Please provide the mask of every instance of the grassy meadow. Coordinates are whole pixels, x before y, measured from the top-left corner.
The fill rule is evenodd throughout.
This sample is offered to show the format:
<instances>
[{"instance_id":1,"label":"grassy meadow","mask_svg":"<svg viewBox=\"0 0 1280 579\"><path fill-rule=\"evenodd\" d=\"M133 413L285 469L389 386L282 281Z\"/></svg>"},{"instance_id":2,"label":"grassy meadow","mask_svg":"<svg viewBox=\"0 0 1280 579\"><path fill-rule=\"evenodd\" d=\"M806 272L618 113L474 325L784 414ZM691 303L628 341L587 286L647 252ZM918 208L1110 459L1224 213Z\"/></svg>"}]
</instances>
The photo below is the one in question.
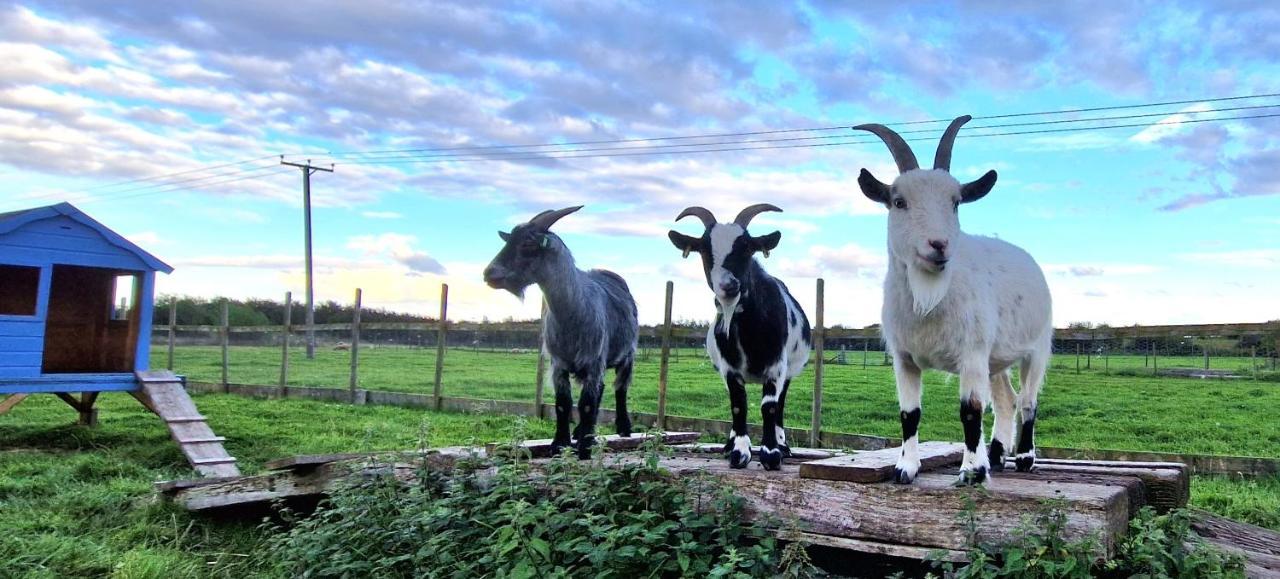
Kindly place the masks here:
<instances>
[{"instance_id":1,"label":"grassy meadow","mask_svg":"<svg viewBox=\"0 0 1280 579\"><path fill-rule=\"evenodd\" d=\"M1078 374L1075 354L1056 356L1041 395L1037 443L1044 446L1280 457L1280 429L1274 428L1275 411L1280 408L1280 386L1269 373L1261 373L1262 380L1152 377L1141 356L1082 357ZM870 354L864 369L862 352L847 352L845 365L827 364L825 368L822 422L825 430L893 437L900 435L892 370L877 351ZM535 394L537 353L452 348L446 353L442 385L446 396L531 401ZM667 411L674 415L727 420L729 412L723 384L700 349L683 349L671 358ZM372 390L430 393L433 388L436 349L377 346L360 348L360 387ZM963 437L957 414L957 382L943 372L926 373L921 435L927 440L959 440ZM318 349L315 360L307 360L300 347L290 353L290 385L346 388L350 367L350 352ZM232 346L228 379L235 384L278 384L280 349ZM216 347L178 347L175 356L175 370L195 381L221 381L220 350ZM659 363L656 351L638 361L630 398L632 411L656 412ZM813 364L792 385L787 398L786 424L803 427L811 423ZM1252 375L1250 358L1211 357L1212 367ZM1158 367L1202 368L1202 357L1161 358ZM164 348L155 348L155 367L165 363ZM611 389L606 389L606 408L613 404ZM549 403L554 395L548 387L544 395Z\"/></svg>"},{"instance_id":2,"label":"grassy meadow","mask_svg":"<svg viewBox=\"0 0 1280 579\"><path fill-rule=\"evenodd\" d=\"M266 567L260 555L268 533L255 522L226 522L195 516L158 500L151 490L154 481L194 476L161 423L125 394L105 394L100 401L100 425L94 428L74 426L75 412L51 395L34 396L0 419L0 562L0 577L96 577L141 578L258 576ZM247 474L259 471L266 460L296 454L407 449L425 443L433 446L480 443L513 438L519 431L530 437L549 437L552 427L549 421L513 419L508 416L445 413L377 406L360 406L304 400L260 400L213 394L196 396L196 402ZM1216 512L1280 529L1280 478L1237 481L1222 478L1194 477L1192 503Z\"/></svg>"}]
</instances>

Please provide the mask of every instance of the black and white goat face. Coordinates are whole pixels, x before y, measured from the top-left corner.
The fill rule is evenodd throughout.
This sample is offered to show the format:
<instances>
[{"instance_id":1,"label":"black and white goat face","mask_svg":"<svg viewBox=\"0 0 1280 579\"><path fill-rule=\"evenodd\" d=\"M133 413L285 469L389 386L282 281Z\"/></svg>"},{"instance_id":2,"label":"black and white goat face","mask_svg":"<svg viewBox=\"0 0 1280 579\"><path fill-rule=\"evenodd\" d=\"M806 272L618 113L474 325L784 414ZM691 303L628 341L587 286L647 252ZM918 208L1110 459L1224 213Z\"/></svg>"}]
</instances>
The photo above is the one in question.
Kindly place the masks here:
<instances>
[{"instance_id":1,"label":"black and white goat face","mask_svg":"<svg viewBox=\"0 0 1280 579\"><path fill-rule=\"evenodd\" d=\"M719 223L710 211L701 207L688 207L677 217L677 221L687 216L696 216L703 222L705 229L702 237L692 237L673 230L669 232L669 237L675 247L683 252L685 257L694 252L701 256L706 280L726 318L731 316L741 295L742 281L757 251L766 257L778 245L781 235L778 231L762 236L752 236L747 230L750 221L759 213L769 211L782 212L779 208L769 204L756 204L742 210L732 223Z\"/></svg>"},{"instance_id":2,"label":"black and white goat face","mask_svg":"<svg viewBox=\"0 0 1280 579\"><path fill-rule=\"evenodd\" d=\"M971 118L966 115L953 121L944 134L935 157L934 170L921 170L912 151L899 135L881 125L862 125L853 128L871 131L888 144L901 173L891 185L885 185L864 168L858 178L859 186L867 197L886 206L889 210L888 230L889 250L892 257L907 267L934 274L944 273L953 251L952 242L961 235L958 213L961 204L978 200L987 194L996 183L997 173L991 170L974 182L960 184L949 172L951 150L957 130Z\"/></svg>"},{"instance_id":3,"label":"black and white goat face","mask_svg":"<svg viewBox=\"0 0 1280 579\"><path fill-rule=\"evenodd\" d=\"M498 232L505 244L483 272L485 282L494 289L504 289L519 297L523 297L524 289L537 282L539 272L548 257L566 249L562 241L548 229L559 219L580 209L582 205L563 209L544 211L525 223L518 225L509 232Z\"/></svg>"}]
</instances>

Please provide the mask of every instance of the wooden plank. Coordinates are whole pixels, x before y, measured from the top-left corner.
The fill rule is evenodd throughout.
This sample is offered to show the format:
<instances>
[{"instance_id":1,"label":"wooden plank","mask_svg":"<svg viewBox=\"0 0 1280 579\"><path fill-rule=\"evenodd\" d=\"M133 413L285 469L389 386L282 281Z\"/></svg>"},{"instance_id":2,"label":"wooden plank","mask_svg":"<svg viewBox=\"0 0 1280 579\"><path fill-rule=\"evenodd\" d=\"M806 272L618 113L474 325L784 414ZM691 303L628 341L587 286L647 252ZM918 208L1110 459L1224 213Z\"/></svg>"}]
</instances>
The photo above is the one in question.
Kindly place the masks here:
<instances>
[{"instance_id":1,"label":"wooden plank","mask_svg":"<svg viewBox=\"0 0 1280 579\"><path fill-rule=\"evenodd\" d=\"M920 560L930 559L960 563L969 561L966 552L958 550L931 548L894 544L868 540L839 537L799 531L782 531L777 536L782 540L822 546L869 554Z\"/></svg>"},{"instance_id":2,"label":"wooden plank","mask_svg":"<svg viewBox=\"0 0 1280 579\"><path fill-rule=\"evenodd\" d=\"M787 458L787 462L798 462L825 459L844 454L842 451L837 451L798 447L791 447L791 456ZM703 454L724 454L724 444L708 443L693 443L672 446L672 450L680 453ZM752 447L752 454L758 456L759 448Z\"/></svg>"},{"instance_id":3,"label":"wooden plank","mask_svg":"<svg viewBox=\"0 0 1280 579\"><path fill-rule=\"evenodd\" d=\"M990 479L984 489L952 487L956 476L943 473L921 473L912 485L865 483L811 479L798 476L800 470L814 463L784 464L781 472L756 469L731 469L719 459L676 457L662 461L664 468L678 475L706 474L719 478L746 502L748 518L779 516L795 522L800 530L818 534L921 547L963 550L966 544L965 502L972 500L979 542L1002 543L1020 523L1020 518L1010 513L1032 513L1041 508L1044 500L1064 499L1067 540L1098 534L1101 556L1112 554L1116 539L1126 531L1130 515L1127 491L1121 487L1068 482Z\"/></svg>"},{"instance_id":4,"label":"wooden plank","mask_svg":"<svg viewBox=\"0 0 1280 579\"><path fill-rule=\"evenodd\" d=\"M1086 461L1052 459L1037 459L1035 473L1016 473L1013 458L1006 458L1006 471L998 476L1018 475L1023 476L1053 476L1059 473L1075 473L1093 475L1135 477L1144 484L1144 503L1162 512L1187 506L1190 496L1190 469L1185 465L1178 463L1152 462Z\"/></svg>"},{"instance_id":5,"label":"wooden plank","mask_svg":"<svg viewBox=\"0 0 1280 579\"><path fill-rule=\"evenodd\" d=\"M17 393L9 396L2 401L0 401L0 415L7 413L31 395L30 394L24 393Z\"/></svg>"},{"instance_id":6,"label":"wooden plank","mask_svg":"<svg viewBox=\"0 0 1280 579\"><path fill-rule=\"evenodd\" d=\"M1211 544L1228 551L1242 555L1246 560L1246 577L1280 577L1280 533L1260 527L1235 521L1203 511L1196 511L1196 519L1192 524L1192 529L1201 537Z\"/></svg>"},{"instance_id":7,"label":"wooden plank","mask_svg":"<svg viewBox=\"0 0 1280 579\"><path fill-rule=\"evenodd\" d=\"M625 438L615 434L596 437L597 444L602 444L608 449L614 451L629 450L637 448L652 439L653 435L645 433L637 433ZM539 439L525 441L520 444L520 448L534 458L543 458L552 456L552 439ZM663 432L661 436L663 443L668 445L692 442L699 438L700 433L692 432ZM498 452L502 446L495 443L486 446L486 451L490 453Z\"/></svg>"},{"instance_id":8,"label":"wooden plank","mask_svg":"<svg viewBox=\"0 0 1280 579\"><path fill-rule=\"evenodd\" d=\"M803 463L800 468L800 476L804 478L865 483L885 482L891 478L901 453L900 446L881 450L856 452L852 454ZM930 441L918 444L918 451L921 462L921 472L950 465L959 464L963 457L964 447L957 443Z\"/></svg>"}]
</instances>

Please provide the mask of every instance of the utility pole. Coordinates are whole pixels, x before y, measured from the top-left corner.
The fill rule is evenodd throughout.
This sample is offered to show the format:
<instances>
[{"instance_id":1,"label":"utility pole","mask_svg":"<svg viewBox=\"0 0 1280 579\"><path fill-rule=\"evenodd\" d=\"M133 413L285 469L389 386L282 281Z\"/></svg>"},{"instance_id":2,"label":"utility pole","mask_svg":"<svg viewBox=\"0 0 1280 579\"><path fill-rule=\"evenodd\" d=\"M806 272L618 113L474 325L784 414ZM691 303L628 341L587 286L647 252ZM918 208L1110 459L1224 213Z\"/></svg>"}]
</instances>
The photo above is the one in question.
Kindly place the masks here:
<instances>
[{"instance_id":1,"label":"utility pole","mask_svg":"<svg viewBox=\"0 0 1280 579\"><path fill-rule=\"evenodd\" d=\"M313 173L317 171L333 172L333 166L326 168L313 166L308 158L306 164L286 162L281 155L281 164L301 168L303 177L304 223L305 239L306 314L305 318L306 330L306 359L314 359L316 343L314 329L314 305L312 243L311 208L310 178Z\"/></svg>"}]
</instances>

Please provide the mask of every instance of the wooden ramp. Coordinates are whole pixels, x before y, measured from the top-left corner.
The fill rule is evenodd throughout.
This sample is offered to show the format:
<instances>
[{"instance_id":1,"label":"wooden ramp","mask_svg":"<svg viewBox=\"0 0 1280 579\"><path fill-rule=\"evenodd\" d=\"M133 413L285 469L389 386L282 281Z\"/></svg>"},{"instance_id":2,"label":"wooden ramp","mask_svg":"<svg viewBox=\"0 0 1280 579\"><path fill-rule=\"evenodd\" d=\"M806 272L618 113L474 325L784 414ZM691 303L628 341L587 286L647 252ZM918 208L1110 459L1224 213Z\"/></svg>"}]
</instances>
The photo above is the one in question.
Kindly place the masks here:
<instances>
[{"instance_id":1,"label":"wooden ramp","mask_svg":"<svg viewBox=\"0 0 1280 579\"><path fill-rule=\"evenodd\" d=\"M132 393L136 398L164 421L172 436L193 468L204 477L235 477L240 475L235 459L228 454L222 444L225 438L216 436L196 407L177 376L170 371L155 370L136 373L141 389Z\"/></svg>"}]
</instances>

